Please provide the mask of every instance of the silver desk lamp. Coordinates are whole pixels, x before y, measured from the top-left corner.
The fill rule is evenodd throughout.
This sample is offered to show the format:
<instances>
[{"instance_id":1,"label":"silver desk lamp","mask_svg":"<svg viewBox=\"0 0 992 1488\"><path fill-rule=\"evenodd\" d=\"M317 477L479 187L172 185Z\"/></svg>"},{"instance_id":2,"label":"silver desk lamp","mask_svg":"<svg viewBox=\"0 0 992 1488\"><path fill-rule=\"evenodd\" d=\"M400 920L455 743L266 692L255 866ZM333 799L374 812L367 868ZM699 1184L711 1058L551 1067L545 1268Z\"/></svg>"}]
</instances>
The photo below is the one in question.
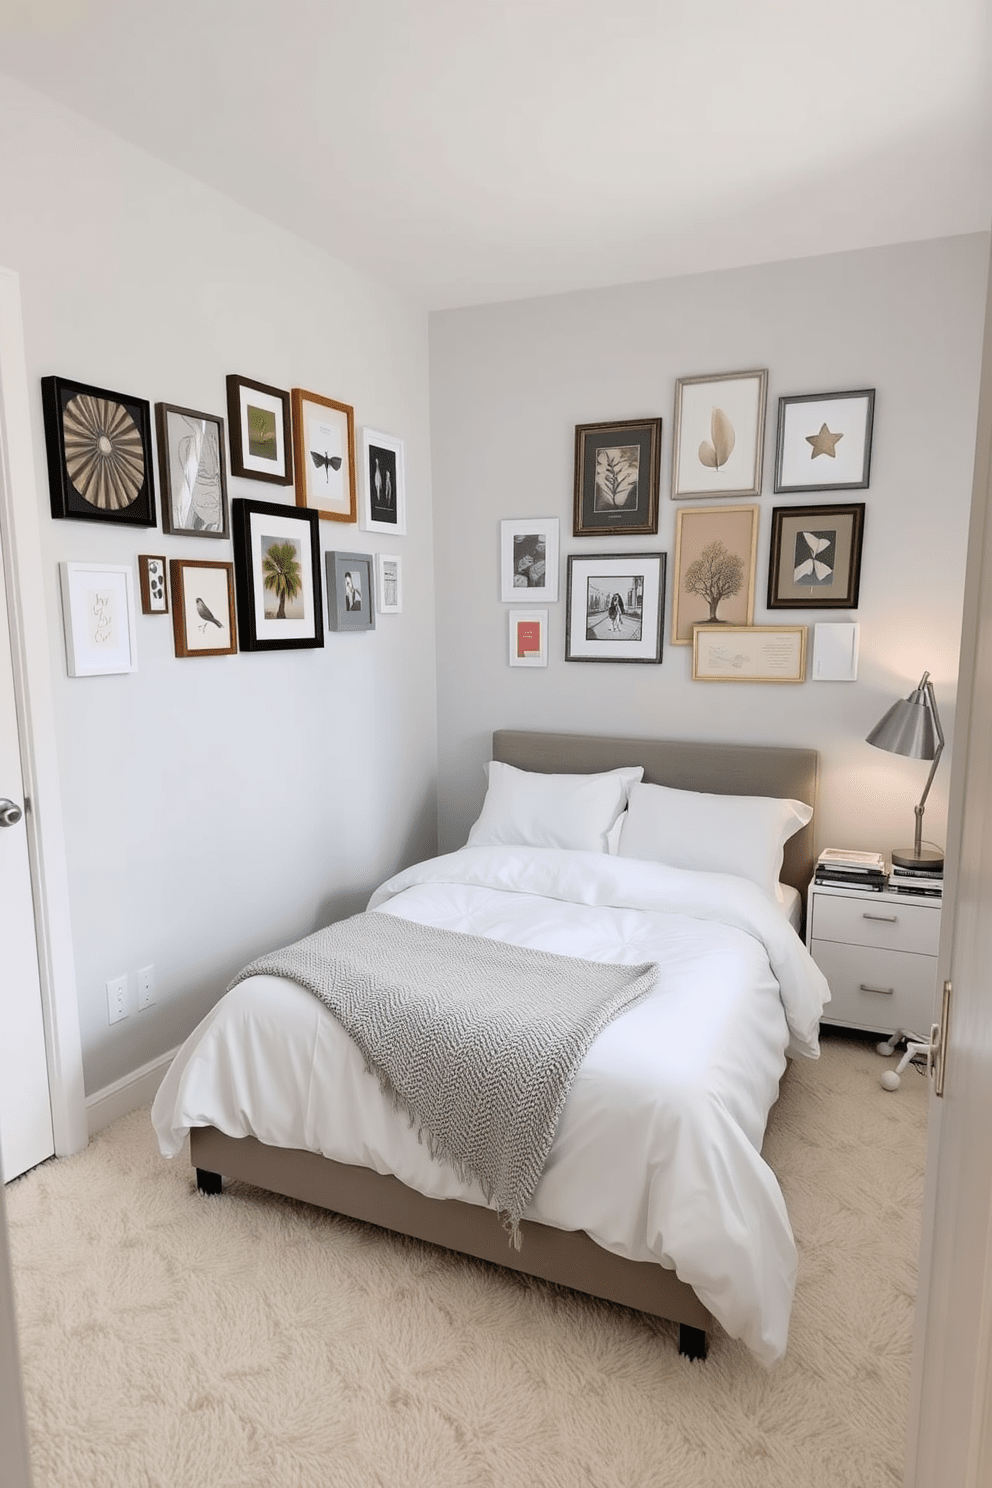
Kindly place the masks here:
<instances>
[{"instance_id":1,"label":"silver desk lamp","mask_svg":"<svg viewBox=\"0 0 992 1488\"><path fill-rule=\"evenodd\" d=\"M894 849L891 854L893 864L901 867L939 870L943 865L944 857L942 851L923 848L921 844L924 807L944 744L933 688L929 680L929 672L925 672L919 686L907 699L896 702L866 737L868 743L889 752L912 758L933 761L920 801L915 807L916 826L913 848Z\"/></svg>"}]
</instances>

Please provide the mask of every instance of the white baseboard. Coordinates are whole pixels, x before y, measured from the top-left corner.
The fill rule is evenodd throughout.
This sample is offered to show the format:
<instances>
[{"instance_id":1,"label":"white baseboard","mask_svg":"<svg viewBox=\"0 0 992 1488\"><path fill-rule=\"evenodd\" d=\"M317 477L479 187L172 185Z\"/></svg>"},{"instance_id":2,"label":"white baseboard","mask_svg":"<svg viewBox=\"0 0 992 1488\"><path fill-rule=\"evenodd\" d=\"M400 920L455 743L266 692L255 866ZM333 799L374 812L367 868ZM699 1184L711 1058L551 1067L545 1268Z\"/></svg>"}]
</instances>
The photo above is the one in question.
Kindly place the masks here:
<instances>
[{"instance_id":1,"label":"white baseboard","mask_svg":"<svg viewBox=\"0 0 992 1488\"><path fill-rule=\"evenodd\" d=\"M88 1131L90 1138L120 1117L152 1102L167 1068L178 1051L174 1049L139 1068L128 1075L86 1098Z\"/></svg>"}]
</instances>

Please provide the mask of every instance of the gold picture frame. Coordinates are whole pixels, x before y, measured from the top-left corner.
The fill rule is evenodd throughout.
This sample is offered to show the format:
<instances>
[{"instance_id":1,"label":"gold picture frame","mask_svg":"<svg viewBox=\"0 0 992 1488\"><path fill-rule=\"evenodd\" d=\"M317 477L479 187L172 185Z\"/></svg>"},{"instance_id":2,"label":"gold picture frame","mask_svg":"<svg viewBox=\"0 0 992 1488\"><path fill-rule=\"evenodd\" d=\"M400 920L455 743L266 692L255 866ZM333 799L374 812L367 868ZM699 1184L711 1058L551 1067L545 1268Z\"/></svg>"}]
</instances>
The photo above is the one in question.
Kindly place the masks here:
<instances>
[{"instance_id":1,"label":"gold picture frame","mask_svg":"<svg viewBox=\"0 0 992 1488\"><path fill-rule=\"evenodd\" d=\"M755 505L684 507L677 514L671 645L693 645L693 626L711 623L751 626L754 616L754 598L759 507Z\"/></svg>"},{"instance_id":2,"label":"gold picture frame","mask_svg":"<svg viewBox=\"0 0 992 1488\"><path fill-rule=\"evenodd\" d=\"M770 626L696 625L693 630L693 656L692 677L693 681L752 683L803 683L806 674L807 626Z\"/></svg>"}]
</instances>

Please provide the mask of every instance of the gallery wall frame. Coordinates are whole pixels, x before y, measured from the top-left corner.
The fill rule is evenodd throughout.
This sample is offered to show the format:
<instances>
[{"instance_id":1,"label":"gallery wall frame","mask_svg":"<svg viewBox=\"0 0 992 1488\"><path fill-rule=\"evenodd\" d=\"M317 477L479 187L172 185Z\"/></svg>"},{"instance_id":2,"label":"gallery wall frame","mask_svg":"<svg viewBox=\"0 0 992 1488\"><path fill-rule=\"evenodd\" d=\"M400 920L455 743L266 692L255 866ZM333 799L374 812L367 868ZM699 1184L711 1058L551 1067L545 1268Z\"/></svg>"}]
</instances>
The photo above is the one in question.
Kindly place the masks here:
<instances>
[{"instance_id":1,"label":"gallery wall frame","mask_svg":"<svg viewBox=\"0 0 992 1488\"><path fill-rule=\"evenodd\" d=\"M846 392L808 394L779 397L774 488L775 494L865 489L869 486L874 419L875 389L862 389Z\"/></svg>"},{"instance_id":2,"label":"gallery wall frame","mask_svg":"<svg viewBox=\"0 0 992 1488\"><path fill-rule=\"evenodd\" d=\"M142 614L166 614L169 610L168 583L167 579L168 571L167 561L165 555L155 555L143 554L138 556L139 588Z\"/></svg>"},{"instance_id":3,"label":"gallery wall frame","mask_svg":"<svg viewBox=\"0 0 992 1488\"><path fill-rule=\"evenodd\" d=\"M224 561L171 559L170 568L175 654L180 657L233 655L238 651L233 564Z\"/></svg>"},{"instance_id":4,"label":"gallery wall frame","mask_svg":"<svg viewBox=\"0 0 992 1488\"><path fill-rule=\"evenodd\" d=\"M805 679L807 639L807 626L768 626L696 625L693 631L693 656L692 679L696 681L742 683L802 683Z\"/></svg>"},{"instance_id":5,"label":"gallery wall frame","mask_svg":"<svg viewBox=\"0 0 992 1488\"><path fill-rule=\"evenodd\" d=\"M288 392L238 374L229 374L226 379L231 472L233 476L289 486L293 479L292 428L290 396Z\"/></svg>"},{"instance_id":6,"label":"gallery wall frame","mask_svg":"<svg viewBox=\"0 0 992 1488\"><path fill-rule=\"evenodd\" d=\"M320 521L317 511L282 504L235 497L231 504L234 552L238 644L241 651L318 648L324 645L320 564Z\"/></svg>"},{"instance_id":7,"label":"gallery wall frame","mask_svg":"<svg viewBox=\"0 0 992 1488\"><path fill-rule=\"evenodd\" d=\"M755 370L678 378L676 384L671 496L676 500L718 497L735 499L757 497L761 494L768 369Z\"/></svg>"},{"instance_id":8,"label":"gallery wall frame","mask_svg":"<svg viewBox=\"0 0 992 1488\"><path fill-rule=\"evenodd\" d=\"M559 570L559 518L541 517L503 520L500 525L500 554L501 600L505 602L524 602L533 604L537 601L556 602L558 598Z\"/></svg>"},{"instance_id":9,"label":"gallery wall frame","mask_svg":"<svg viewBox=\"0 0 992 1488\"><path fill-rule=\"evenodd\" d=\"M112 524L152 527L157 525L150 406L146 400L56 376L45 376L41 382L52 517L99 521Z\"/></svg>"},{"instance_id":10,"label":"gallery wall frame","mask_svg":"<svg viewBox=\"0 0 992 1488\"><path fill-rule=\"evenodd\" d=\"M683 507L677 512L671 645L692 645L694 625L715 622L748 626L753 623L757 541L760 508L756 505Z\"/></svg>"},{"instance_id":11,"label":"gallery wall frame","mask_svg":"<svg viewBox=\"0 0 992 1488\"><path fill-rule=\"evenodd\" d=\"M361 530L382 532L395 535L406 535L407 513L404 440L366 427L362 429L362 495L359 525Z\"/></svg>"},{"instance_id":12,"label":"gallery wall frame","mask_svg":"<svg viewBox=\"0 0 992 1488\"><path fill-rule=\"evenodd\" d=\"M399 613L403 610L403 590L402 561L399 556L382 553L376 553L376 593L377 609L380 614Z\"/></svg>"},{"instance_id":13,"label":"gallery wall frame","mask_svg":"<svg viewBox=\"0 0 992 1488\"><path fill-rule=\"evenodd\" d=\"M767 604L769 609L857 609L859 602L863 538L866 503L773 507L769 560Z\"/></svg>"},{"instance_id":14,"label":"gallery wall frame","mask_svg":"<svg viewBox=\"0 0 992 1488\"><path fill-rule=\"evenodd\" d=\"M509 666L514 667L548 667L548 609L514 609L508 612L509 630Z\"/></svg>"},{"instance_id":15,"label":"gallery wall frame","mask_svg":"<svg viewBox=\"0 0 992 1488\"><path fill-rule=\"evenodd\" d=\"M573 509L573 536L656 534L658 530L662 418L651 418L577 425L575 432L575 463Z\"/></svg>"},{"instance_id":16,"label":"gallery wall frame","mask_svg":"<svg viewBox=\"0 0 992 1488\"><path fill-rule=\"evenodd\" d=\"M375 627L374 562L371 554L330 550L325 555L328 629L338 631L368 631Z\"/></svg>"},{"instance_id":17,"label":"gallery wall frame","mask_svg":"<svg viewBox=\"0 0 992 1488\"><path fill-rule=\"evenodd\" d=\"M226 539L229 535L229 522L224 421L222 417L162 402L155 404L163 532L176 535Z\"/></svg>"},{"instance_id":18,"label":"gallery wall frame","mask_svg":"<svg viewBox=\"0 0 992 1488\"><path fill-rule=\"evenodd\" d=\"M356 490L354 412L351 405L295 387L291 393L294 439L295 473L294 482L297 505L316 510L323 519L340 522L354 522L356 518Z\"/></svg>"},{"instance_id":19,"label":"gallery wall frame","mask_svg":"<svg viewBox=\"0 0 992 1488\"><path fill-rule=\"evenodd\" d=\"M62 561L59 567L68 676L85 677L137 671L136 634L132 571L131 566L69 561Z\"/></svg>"},{"instance_id":20,"label":"gallery wall frame","mask_svg":"<svg viewBox=\"0 0 992 1488\"><path fill-rule=\"evenodd\" d=\"M666 557L664 553L610 553L592 555L572 554L568 555L565 661L661 663L662 658L665 597Z\"/></svg>"}]
</instances>

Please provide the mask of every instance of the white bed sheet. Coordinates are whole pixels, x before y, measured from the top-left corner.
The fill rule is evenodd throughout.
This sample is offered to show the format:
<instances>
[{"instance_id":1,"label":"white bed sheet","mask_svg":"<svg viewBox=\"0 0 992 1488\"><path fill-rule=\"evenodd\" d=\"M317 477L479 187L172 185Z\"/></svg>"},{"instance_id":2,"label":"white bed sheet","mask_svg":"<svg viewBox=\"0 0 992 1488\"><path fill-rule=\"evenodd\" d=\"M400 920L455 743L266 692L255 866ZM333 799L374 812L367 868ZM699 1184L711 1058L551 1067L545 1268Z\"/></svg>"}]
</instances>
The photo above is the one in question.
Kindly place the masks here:
<instances>
[{"instance_id":1,"label":"white bed sheet","mask_svg":"<svg viewBox=\"0 0 992 1488\"><path fill-rule=\"evenodd\" d=\"M593 1043L570 1092L555 1140L527 1217L563 1229L584 1229L604 1248L636 1260L654 1260L677 1271L732 1336L739 1337L768 1365L785 1353L796 1268L796 1250L781 1190L759 1151L788 1051L816 1056L818 1018L829 992L782 909L743 879L684 871L597 854L517 848L468 848L404 871L375 893L369 907L431 924L598 960L659 963L658 981L646 999L610 1024ZM164 1079L151 1113L163 1155L175 1156L191 1126L212 1125L233 1136L253 1135L271 1145L301 1148L392 1175L426 1195L486 1204L481 1189L432 1159L405 1117L396 1114L349 1037L317 997L286 979L262 976L241 982L218 1003L182 1047Z\"/></svg>"}]
</instances>

